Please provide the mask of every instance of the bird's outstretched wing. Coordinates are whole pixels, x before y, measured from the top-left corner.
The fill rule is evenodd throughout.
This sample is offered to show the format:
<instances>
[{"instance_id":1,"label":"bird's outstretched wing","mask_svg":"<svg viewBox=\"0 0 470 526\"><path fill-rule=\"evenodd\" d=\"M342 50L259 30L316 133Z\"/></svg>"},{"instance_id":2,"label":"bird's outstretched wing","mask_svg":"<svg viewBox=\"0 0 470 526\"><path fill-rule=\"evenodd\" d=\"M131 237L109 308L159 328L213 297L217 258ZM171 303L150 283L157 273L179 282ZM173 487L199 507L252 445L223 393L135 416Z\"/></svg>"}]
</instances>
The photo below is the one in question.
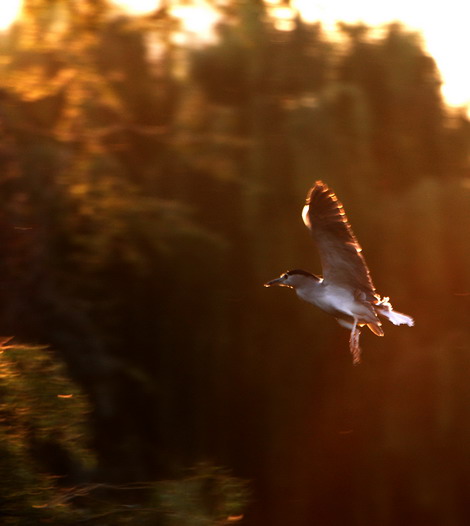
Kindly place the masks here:
<instances>
[{"instance_id":1,"label":"bird's outstretched wing","mask_svg":"<svg viewBox=\"0 0 470 526\"><path fill-rule=\"evenodd\" d=\"M350 226L342 205L332 190L321 181L317 181L307 196L306 204L303 210L302 216L305 224L309 229L318 247L322 266L323 276L328 282L338 285L343 285L361 294L366 301L374 301L375 289L366 263L361 253L361 248Z\"/></svg>"}]
</instances>

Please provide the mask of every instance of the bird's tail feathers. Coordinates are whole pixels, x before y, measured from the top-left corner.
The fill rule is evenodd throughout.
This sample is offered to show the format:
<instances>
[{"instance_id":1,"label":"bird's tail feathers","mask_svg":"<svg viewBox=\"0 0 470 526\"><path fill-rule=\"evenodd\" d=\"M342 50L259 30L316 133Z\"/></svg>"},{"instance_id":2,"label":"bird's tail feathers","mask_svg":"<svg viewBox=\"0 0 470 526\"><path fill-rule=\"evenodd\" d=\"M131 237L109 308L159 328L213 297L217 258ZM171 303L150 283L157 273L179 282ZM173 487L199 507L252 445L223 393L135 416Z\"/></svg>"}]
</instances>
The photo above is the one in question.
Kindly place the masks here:
<instances>
[{"instance_id":1,"label":"bird's tail feathers","mask_svg":"<svg viewBox=\"0 0 470 526\"><path fill-rule=\"evenodd\" d=\"M378 313L386 318L395 325L401 325L405 324L411 327L415 324L413 318L407 315L393 310L392 306L389 301L389 298L386 297L381 299L376 303L375 308Z\"/></svg>"}]
</instances>

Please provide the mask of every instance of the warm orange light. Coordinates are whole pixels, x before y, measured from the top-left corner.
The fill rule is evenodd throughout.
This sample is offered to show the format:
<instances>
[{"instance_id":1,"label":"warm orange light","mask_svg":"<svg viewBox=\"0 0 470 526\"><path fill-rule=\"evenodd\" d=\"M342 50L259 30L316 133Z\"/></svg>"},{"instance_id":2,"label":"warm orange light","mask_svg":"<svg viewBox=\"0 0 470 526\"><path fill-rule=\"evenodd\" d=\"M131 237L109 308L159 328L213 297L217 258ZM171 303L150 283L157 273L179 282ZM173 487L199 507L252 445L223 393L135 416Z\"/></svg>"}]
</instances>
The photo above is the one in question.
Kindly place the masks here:
<instances>
[{"instance_id":1,"label":"warm orange light","mask_svg":"<svg viewBox=\"0 0 470 526\"><path fill-rule=\"evenodd\" d=\"M283 5L281 6L276 6L270 9L269 8L269 13L273 20L274 26L277 29L283 31L292 31L295 27L295 18L297 13L295 9Z\"/></svg>"},{"instance_id":2,"label":"warm orange light","mask_svg":"<svg viewBox=\"0 0 470 526\"><path fill-rule=\"evenodd\" d=\"M221 14L204 0L197 0L189 4L176 5L170 9L171 15L180 20L182 26L182 30L188 38L183 38L184 43L189 41L198 44L207 44L214 43L217 39L217 35L215 29L217 24L221 18Z\"/></svg>"},{"instance_id":3,"label":"warm orange light","mask_svg":"<svg viewBox=\"0 0 470 526\"><path fill-rule=\"evenodd\" d=\"M112 0L112 3L122 8L126 11L131 14L137 15L141 15L149 13L158 9L161 4L161 0Z\"/></svg>"},{"instance_id":4,"label":"warm orange light","mask_svg":"<svg viewBox=\"0 0 470 526\"><path fill-rule=\"evenodd\" d=\"M0 3L0 31L8 28L19 16L20 10L21 10L22 0L6 0Z\"/></svg>"},{"instance_id":5,"label":"warm orange light","mask_svg":"<svg viewBox=\"0 0 470 526\"><path fill-rule=\"evenodd\" d=\"M453 17L448 16L453 8L448 6L444 14L439 13L436 9L432 19L433 23L424 28L424 34L427 47L430 53L434 58L441 73L443 80L442 92L447 102L452 105L459 106L465 105L470 108L470 76L462 59L470 44L470 37L467 26L468 18L464 13L456 11Z\"/></svg>"},{"instance_id":6,"label":"warm orange light","mask_svg":"<svg viewBox=\"0 0 470 526\"><path fill-rule=\"evenodd\" d=\"M395 21L399 21L410 28L421 32L425 44L431 56L435 59L443 80L442 93L447 103L456 106L466 106L470 109L470 76L461 57L470 46L470 34L468 30L468 8L465 2L458 0L447 0L444 7L441 3L434 3L422 0L395 0L391 2L378 2L374 0L318 0L291 0L291 6L299 11L302 18L309 23L320 21L329 29L333 29L338 20L349 22L363 22L369 25L376 26Z\"/></svg>"},{"instance_id":7,"label":"warm orange light","mask_svg":"<svg viewBox=\"0 0 470 526\"><path fill-rule=\"evenodd\" d=\"M264 0L266 5L273 13L275 25L278 29L288 31L294 28L292 15L296 10L307 23L321 21L327 29L334 29L337 20L352 22L362 21L369 25L378 25L398 20L411 28L422 32L428 51L435 59L443 79L442 93L450 105L470 107L470 78L461 57L470 46L470 34L467 29L468 9L465 2L458 0L447 0L445 5L422 0L394 0L394 2L379 2L372 0L291 0L289 8L280 0ZM216 40L215 27L220 18L220 13L206 0L189 0L184 2L171 2L171 14L181 20L183 35L179 35L183 43L212 43ZM113 3L130 13L138 15L152 12L160 8L163 0L112 0ZM7 29L19 16L23 0L0 0L0 31Z\"/></svg>"},{"instance_id":8,"label":"warm orange light","mask_svg":"<svg viewBox=\"0 0 470 526\"><path fill-rule=\"evenodd\" d=\"M227 517L227 522L237 522L243 519L244 517L244 515L242 513L241 515L231 516Z\"/></svg>"}]
</instances>

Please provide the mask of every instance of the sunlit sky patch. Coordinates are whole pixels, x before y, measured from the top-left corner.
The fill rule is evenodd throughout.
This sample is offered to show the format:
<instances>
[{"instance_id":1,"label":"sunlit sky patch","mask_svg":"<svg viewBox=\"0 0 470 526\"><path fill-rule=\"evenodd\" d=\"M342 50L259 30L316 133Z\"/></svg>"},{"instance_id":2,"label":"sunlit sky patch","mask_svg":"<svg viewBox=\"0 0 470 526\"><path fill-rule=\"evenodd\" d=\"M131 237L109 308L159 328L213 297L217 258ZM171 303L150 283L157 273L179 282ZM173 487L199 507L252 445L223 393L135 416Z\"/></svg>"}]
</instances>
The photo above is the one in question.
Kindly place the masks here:
<instances>
[{"instance_id":1,"label":"sunlit sky patch","mask_svg":"<svg viewBox=\"0 0 470 526\"><path fill-rule=\"evenodd\" d=\"M9 27L12 22L18 17L21 5L21 0L12 0L10 1L4 0L0 6L0 31L5 29Z\"/></svg>"},{"instance_id":2,"label":"sunlit sky patch","mask_svg":"<svg viewBox=\"0 0 470 526\"><path fill-rule=\"evenodd\" d=\"M192 5L184 5L173 7L170 11L172 15L181 21L183 32L180 37L186 36L195 43L212 43L216 41L217 37L215 29L216 25L221 19L221 13L211 7L203 0L194 0ZM183 39L184 43L188 40Z\"/></svg>"},{"instance_id":3,"label":"sunlit sky patch","mask_svg":"<svg viewBox=\"0 0 470 526\"><path fill-rule=\"evenodd\" d=\"M363 22L369 25L378 25L393 21L400 21L410 28L421 32L428 51L435 59L443 79L442 93L448 103L457 106L470 106L470 76L463 57L470 46L470 33L468 29L469 17L469 5L461 0L447 0L444 4L440 2L431 2L424 0L395 0L391 2L378 2L374 0L325 0L321 1L309 0L293 0L292 4L297 7L306 21L311 22L321 20L327 27L332 28L338 19L348 22ZM270 2L277 4L277 0Z\"/></svg>"},{"instance_id":4,"label":"sunlit sky patch","mask_svg":"<svg viewBox=\"0 0 470 526\"><path fill-rule=\"evenodd\" d=\"M405 25L422 32L428 51L436 60L444 81L442 88L444 97L449 104L459 106L470 105L470 77L465 61L466 50L470 48L470 31L468 31L468 4L460 0L448 0L444 3L425 0L395 0L391 2L380 2L373 0L292 0L290 4L298 9L304 19L309 22L322 21L327 28L333 28L336 21L356 22L362 21L369 25L379 25L387 22L401 20ZM182 28L190 42L209 43L215 38L214 26L220 18L220 13L209 7L205 0L194 0L186 2L186 6L174 7L171 13L182 21ZM111 0L114 4L135 15L141 15L155 10L160 4L162 0ZM22 0L0 0L0 30L6 29L18 15L20 6ZM291 30L293 21L281 0L264 0L273 7L285 12L277 11L277 28L284 30Z\"/></svg>"}]
</instances>

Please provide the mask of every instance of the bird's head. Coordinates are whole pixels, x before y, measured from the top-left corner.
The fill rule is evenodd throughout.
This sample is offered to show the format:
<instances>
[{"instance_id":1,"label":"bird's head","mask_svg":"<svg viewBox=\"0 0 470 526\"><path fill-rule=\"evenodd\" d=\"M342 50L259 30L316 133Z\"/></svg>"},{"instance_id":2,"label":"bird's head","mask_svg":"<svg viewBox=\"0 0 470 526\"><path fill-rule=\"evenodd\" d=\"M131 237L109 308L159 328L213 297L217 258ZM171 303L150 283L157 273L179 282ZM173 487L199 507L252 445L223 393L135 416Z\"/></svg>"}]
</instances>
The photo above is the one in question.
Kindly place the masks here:
<instances>
[{"instance_id":1,"label":"bird's head","mask_svg":"<svg viewBox=\"0 0 470 526\"><path fill-rule=\"evenodd\" d=\"M291 270L284 273L279 277L268 282L264 284L265 287L276 286L283 286L293 288L298 288L318 283L321 281L321 278L310 273L302 270Z\"/></svg>"}]
</instances>

